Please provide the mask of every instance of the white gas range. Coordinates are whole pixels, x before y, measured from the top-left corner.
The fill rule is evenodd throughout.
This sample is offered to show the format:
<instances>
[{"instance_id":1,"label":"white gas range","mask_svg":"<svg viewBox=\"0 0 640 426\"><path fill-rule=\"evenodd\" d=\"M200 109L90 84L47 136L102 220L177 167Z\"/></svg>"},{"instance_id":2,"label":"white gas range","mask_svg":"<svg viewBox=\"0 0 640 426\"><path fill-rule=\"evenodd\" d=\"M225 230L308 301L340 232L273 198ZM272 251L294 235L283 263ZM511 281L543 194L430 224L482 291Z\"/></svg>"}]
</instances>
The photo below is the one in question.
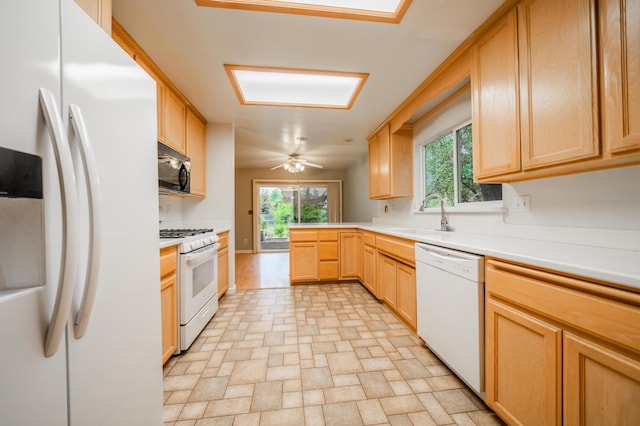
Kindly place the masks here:
<instances>
[{"instance_id":1,"label":"white gas range","mask_svg":"<svg viewBox=\"0 0 640 426\"><path fill-rule=\"evenodd\" d=\"M218 308L218 260L219 238L213 229L166 229L160 231L160 239L181 239L178 248L179 257L178 264L178 304L179 308L178 317L179 321L178 328L179 343L177 353L188 349L196 338L215 314Z\"/></svg>"}]
</instances>

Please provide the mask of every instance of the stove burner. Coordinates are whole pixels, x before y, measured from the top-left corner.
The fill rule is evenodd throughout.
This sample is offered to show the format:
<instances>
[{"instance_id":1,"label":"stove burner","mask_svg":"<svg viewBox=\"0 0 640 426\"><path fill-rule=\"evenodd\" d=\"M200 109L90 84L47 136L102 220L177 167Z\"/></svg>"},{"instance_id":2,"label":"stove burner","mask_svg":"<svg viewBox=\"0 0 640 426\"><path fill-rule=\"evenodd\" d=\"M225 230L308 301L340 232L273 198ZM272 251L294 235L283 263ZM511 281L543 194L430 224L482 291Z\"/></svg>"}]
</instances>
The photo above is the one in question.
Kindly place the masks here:
<instances>
[{"instance_id":1,"label":"stove burner","mask_svg":"<svg viewBox=\"0 0 640 426\"><path fill-rule=\"evenodd\" d=\"M205 233L214 232L214 230L209 228L202 228L198 229L160 229L160 238L183 238L196 235Z\"/></svg>"}]
</instances>

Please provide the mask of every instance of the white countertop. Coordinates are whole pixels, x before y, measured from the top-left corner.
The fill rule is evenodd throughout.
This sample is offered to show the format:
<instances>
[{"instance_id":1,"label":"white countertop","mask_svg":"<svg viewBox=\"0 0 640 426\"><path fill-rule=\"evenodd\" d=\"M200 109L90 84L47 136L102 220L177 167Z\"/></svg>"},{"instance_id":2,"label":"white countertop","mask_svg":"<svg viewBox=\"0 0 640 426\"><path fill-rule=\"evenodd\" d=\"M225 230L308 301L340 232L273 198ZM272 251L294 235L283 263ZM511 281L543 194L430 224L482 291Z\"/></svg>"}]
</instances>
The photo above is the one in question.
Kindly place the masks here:
<instances>
[{"instance_id":1,"label":"white countertop","mask_svg":"<svg viewBox=\"0 0 640 426\"><path fill-rule=\"evenodd\" d=\"M601 281L640 292L640 251L589 246L493 235L452 232L442 232L434 230L410 228L399 226L384 226L361 223L332 223L328 224L292 224L289 228L355 228L383 233L439 246L502 259Z\"/></svg>"}]
</instances>

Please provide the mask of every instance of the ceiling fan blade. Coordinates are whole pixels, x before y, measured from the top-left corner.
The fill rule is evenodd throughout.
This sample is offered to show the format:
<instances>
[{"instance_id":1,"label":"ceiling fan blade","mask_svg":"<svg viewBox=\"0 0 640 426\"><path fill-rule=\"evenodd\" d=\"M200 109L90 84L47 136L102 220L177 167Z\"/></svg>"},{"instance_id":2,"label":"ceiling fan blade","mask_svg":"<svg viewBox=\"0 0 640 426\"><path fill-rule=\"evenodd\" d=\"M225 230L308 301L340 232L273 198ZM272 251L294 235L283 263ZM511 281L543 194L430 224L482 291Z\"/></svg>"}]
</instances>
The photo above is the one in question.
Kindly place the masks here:
<instances>
[{"instance_id":1,"label":"ceiling fan blade","mask_svg":"<svg viewBox=\"0 0 640 426\"><path fill-rule=\"evenodd\" d=\"M271 168L270 170L275 170L279 168L284 167L286 163L282 163L284 164L281 164L277 166Z\"/></svg>"},{"instance_id":2,"label":"ceiling fan blade","mask_svg":"<svg viewBox=\"0 0 640 426\"><path fill-rule=\"evenodd\" d=\"M306 167L307 166L318 168L323 168L323 166L318 164L312 163L305 161L303 161L303 163Z\"/></svg>"}]
</instances>

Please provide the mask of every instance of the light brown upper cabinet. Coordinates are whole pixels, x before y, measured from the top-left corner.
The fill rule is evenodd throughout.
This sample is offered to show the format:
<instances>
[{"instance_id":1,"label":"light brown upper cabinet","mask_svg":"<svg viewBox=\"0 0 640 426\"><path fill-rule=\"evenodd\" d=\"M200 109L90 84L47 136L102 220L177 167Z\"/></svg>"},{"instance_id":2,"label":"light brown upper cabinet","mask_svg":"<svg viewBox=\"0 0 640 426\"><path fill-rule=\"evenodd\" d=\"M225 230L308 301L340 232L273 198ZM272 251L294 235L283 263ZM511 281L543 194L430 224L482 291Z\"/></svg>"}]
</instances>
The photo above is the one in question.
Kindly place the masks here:
<instances>
[{"instance_id":1,"label":"light brown upper cabinet","mask_svg":"<svg viewBox=\"0 0 640 426\"><path fill-rule=\"evenodd\" d=\"M578 160L599 155L598 116L598 90L596 52L595 0L527 0L518 5L518 29L519 53L522 162L524 170Z\"/></svg>"},{"instance_id":2,"label":"light brown upper cabinet","mask_svg":"<svg viewBox=\"0 0 640 426\"><path fill-rule=\"evenodd\" d=\"M112 31L112 0L74 0L107 34L111 35Z\"/></svg>"},{"instance_id":3,"label":"light brown upper cabinet","mask_svg":"<svg viewBox=\"0 0 640 426\"><path fill-rule=\"evenodd\" d=\"M191 160L191 172L190 176L191 180L190 191L191 195L201 196L204 197L206 193L206 126L190 108L187 108L186 117L186 154Z\"/></svg>"},{"instance_id":4,"label":"light brown upper cabinet","mask_svg":"<svg viewBox=\"0 0 640 426\"><path fill-rule=\"evenodd\" d=\"M473 165L475 177L479 179L506 173L517 172L521 169L518 65L517 22L517 10L513 9L486 32L475 44L471 52L471 68L473 115Z\"/></svg>"},{"instance_id":5,"label":"light brown upper cabinet","mask_svg":"<svg viewBox=\"0 0 640 426\"><path fill-rule=\"evenodd\" d=\"M186 119L186 106L182 100L173 92L165 89L163 100L163 116L165 140L163 142L168 146L182 153L186 153L185 132L186 127L185 123Z\"/></svg>"},{"instance_id":6,"label":"light brown upper cabinet","mask_svg":"<svg viewBox=\"0 0 640 426\"><path fill-rule=\"evenodd\" d=\"M607 0L600 3L600 52L602 63L602 121L604 149L613 156L640 149L640 0Z\"/></svg>"},{"instance_id":7,"label":"light brown upper cabinet","mask_svg":"<svg viewBox=\"0 0 640 426\"><path fill-rule=\"evenodd\" d=\"M411 129L401 129L395 133L390 133L390 125L386 124L382 129L369 139L369 199L387 199L413 196L413 133Z\"/></svg>"},{"instance_id":8,"label":"light brown upper cabinet","mask_svg":"<svg viewBox=\"0 0 640 426\"><path fill-rule=\"evenodd\" d=\"M640 70L638 55L640 49L637 1L608 0L599 4L601 10L596 10L596 0L523 0L483 34L473 45L470 52L474 133L474 171L476 180L486 182L504 182L579 172L640 162L638 136L640 129L639 108ZM599 35L597 22L601 18ZM622 6L626 7L625 13L620 12ZM601 87L604 96L598 96ZM597 63L600 55L604 62Z\"/></svg>"}]
</instances>

